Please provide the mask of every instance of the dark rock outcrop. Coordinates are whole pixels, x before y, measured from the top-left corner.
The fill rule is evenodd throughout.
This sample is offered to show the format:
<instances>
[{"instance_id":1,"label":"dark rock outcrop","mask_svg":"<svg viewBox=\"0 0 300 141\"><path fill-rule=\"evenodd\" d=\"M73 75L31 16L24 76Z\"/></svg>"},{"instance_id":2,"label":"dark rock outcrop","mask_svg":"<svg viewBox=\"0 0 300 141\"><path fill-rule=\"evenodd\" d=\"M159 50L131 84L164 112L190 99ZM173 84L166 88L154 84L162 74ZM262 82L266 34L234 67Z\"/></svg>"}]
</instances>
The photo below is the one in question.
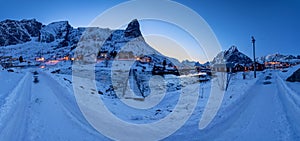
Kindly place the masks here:
<instances>
[{"instance_id":1,"label":"dark rock outcrop","mask_svg":"<svg viewBox=\"0 0 300 141\"><path fill-rule=\"evenodd\" d=\"M290 77L288 77L286 81L293 82L300 82L300 69L299 69L293 73Z\"/></svg>"}]
</instances>

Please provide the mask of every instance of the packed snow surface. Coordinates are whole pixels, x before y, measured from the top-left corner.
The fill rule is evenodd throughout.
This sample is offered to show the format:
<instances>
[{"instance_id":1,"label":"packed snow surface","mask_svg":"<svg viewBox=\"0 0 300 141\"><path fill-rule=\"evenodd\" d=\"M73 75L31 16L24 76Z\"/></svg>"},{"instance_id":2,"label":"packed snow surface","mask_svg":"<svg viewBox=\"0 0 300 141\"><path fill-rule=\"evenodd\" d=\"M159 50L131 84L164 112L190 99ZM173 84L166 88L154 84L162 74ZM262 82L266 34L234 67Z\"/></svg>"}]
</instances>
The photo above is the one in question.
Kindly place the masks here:
<instances>
[{"instance_id":1,"label":"packed snow surface","mask_svg":"<svg viewBox=\"0 0 300 141\"><path fill-rule=\"evenodd\" d=\"M300 66L295 66L284 72L277 70L268 70L258 73L258 78L254 79L252 72L248 72L244 81L241 73L232 74L228 89L225 93L221 107L215 118L205 129L199 130L198 124L208 100L211 86L211 82L202 83L196 82L186 82L181 86L186 87L199 86L199 97L197 105L191 116L185 124L185 125L164 140L273 140L300 140L299 135L300 131L299 127L300 123L298 118L300 114L299 103L300 98L299 83L297 82L293 83L284 81L287 77ZM14 72L0 71L0 78L2 82L1 88L0 113L0 140L6 141L11 140L37 141L54 140L59 140L63 141L68 140L110 140L92 127L82 114L77 104L73 91L71 75L57 74L49 73L51 69L21 69ZM175 88L167 91L164 101L151 109L143 110L137 110L129 107L116 98L112 98L111 96L99 95L106 105L115 116L127 122L141 124L151 123L159 120L171 113L178 98L178 92ZM95 95L99 91L106 89L105 84L97 84L98 90L95 90ZM35 75L38 79L37 83L33 82ZM39 74L32 74L35 70ZM171 79L176 76L165 77ZM271 83L264 83L267 81Z\"/></svg>"}]
</instances>

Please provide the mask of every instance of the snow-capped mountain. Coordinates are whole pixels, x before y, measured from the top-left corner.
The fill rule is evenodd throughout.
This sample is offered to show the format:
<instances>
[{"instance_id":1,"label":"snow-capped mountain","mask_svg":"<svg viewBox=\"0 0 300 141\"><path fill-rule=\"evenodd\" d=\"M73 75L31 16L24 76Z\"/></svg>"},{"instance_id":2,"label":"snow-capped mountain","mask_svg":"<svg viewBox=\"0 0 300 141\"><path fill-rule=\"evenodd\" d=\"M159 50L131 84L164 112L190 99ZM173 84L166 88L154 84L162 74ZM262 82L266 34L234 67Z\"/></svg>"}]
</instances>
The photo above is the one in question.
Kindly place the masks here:
<instances>
[{"instance_id":1,"label":"snow-capped mountain","mask_svg":"<svg viewBox=\"0 0 300 141\"><path fill-rule=\"evenodd\" d=\"M227 50L221 52L213 59L212 64L216 64L231 63L244 65L248 65L252 63L252 60L246 55L242 53L238 50L236 46L233 46L231 47Z\"/></svg>"},{"instance_id":2,"label":"snow-capped mountain","mask_svg":"<svg viewBox=\"0 0 300 141\"><path fill-rule=\"evenodd\" d=\"M129 23L126 29L120 29L114 30L95 27L87 28L82 34L80 40L77 45L78 46L76 50L72 50L75 54L73 55L77 58L81 58L85 62L93 62L95 58L90 56L95 56L95 52L98 52L98 56L101 55L106 56L106 58L127 59L134 59L137 57L141 57L145 55L153 54L162 55L146 43L141 33L138 21L135 19Z\"/></svg>"},{"instance_id":3,"label":"snow-capped mountain","mask_svg":"<svg viewBox=\"0 0 300 141\"><path fill-rule=\"evenodd\" d=\"M21 56L26 60L32 62L38 57L42 57L46 60L57 60L58 58L62 58L66 56L77 57L87 61L94 61L95 57L91 60L91 56L99 55L104 53L107 58L125 59L123 58L133 59L147 55L155 54L160 56L164 56L146 43L141 33L138 20L132 20L128 25L126 29L122 29L112 30L107 28L91 27L87 27L73 28L68 21L64 21L54 22L47 25L42 24L34 19L32 20L24 20L20 21L10 20L1 21L0 44L0 52L2 56L9 56L13 58L18 58ZM176 64L176 66L180 66L180 62L173 58L167 58L167 59ZM161 62L164 60L159 60L157 62ZM160 58L165 58L165 56Z\"/></svg>"}]
</instances>

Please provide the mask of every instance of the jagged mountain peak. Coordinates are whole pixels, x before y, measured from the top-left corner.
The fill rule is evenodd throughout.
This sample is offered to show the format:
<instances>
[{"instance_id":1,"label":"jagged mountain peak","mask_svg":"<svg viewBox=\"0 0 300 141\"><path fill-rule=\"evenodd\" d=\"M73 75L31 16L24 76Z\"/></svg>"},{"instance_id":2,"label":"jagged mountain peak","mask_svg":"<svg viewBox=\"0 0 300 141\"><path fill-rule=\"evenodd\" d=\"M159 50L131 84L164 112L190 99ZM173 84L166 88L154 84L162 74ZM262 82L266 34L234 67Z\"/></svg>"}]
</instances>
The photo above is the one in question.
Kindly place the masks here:
<instances>
[{"instance_id":1,"label":"jagged mountain peak","mask_svg":"<svg viewBox=\"0 0 300 141\"><path fill-rule=\"evenodd\" d=\"M238 48L237 47L233 45L234 46L232 46L226 51L229 52L239 52Z\"/></svg>"},{"instance_id":2,"label":"jagged mountain peak","mask_svg":"<svg viewBox=\"0 0 300 141\"><path fill-rule=\"evenodd\" d=\"M135 19L131 21L128 25L125 31L125 37L132 37L136 38L137 37L142 36L140 29L140 27L139 23L137 19Z\"/></svg>"}]
</instances>

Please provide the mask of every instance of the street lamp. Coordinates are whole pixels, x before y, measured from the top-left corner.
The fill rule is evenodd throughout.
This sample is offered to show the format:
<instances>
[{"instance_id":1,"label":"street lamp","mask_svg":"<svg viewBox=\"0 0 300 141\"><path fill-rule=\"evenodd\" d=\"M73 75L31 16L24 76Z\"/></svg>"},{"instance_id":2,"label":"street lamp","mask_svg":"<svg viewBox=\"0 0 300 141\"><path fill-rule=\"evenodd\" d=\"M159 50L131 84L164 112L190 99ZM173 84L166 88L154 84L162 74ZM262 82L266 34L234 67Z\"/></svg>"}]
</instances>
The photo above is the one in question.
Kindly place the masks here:
<instances>
[{"instance_id":1,"label":"street lamp","mask_svg":"<svg viewBox=\"0 0 300 141\"><path fill-rule=\"evenodd\" d=\"M253 64L254 68L254 78L256 78L256 65L255 52L255 41L256 41L252 35L251 39L252 37L253 50L253 54L254 66Z\"/></svg>"}]
</instances>

